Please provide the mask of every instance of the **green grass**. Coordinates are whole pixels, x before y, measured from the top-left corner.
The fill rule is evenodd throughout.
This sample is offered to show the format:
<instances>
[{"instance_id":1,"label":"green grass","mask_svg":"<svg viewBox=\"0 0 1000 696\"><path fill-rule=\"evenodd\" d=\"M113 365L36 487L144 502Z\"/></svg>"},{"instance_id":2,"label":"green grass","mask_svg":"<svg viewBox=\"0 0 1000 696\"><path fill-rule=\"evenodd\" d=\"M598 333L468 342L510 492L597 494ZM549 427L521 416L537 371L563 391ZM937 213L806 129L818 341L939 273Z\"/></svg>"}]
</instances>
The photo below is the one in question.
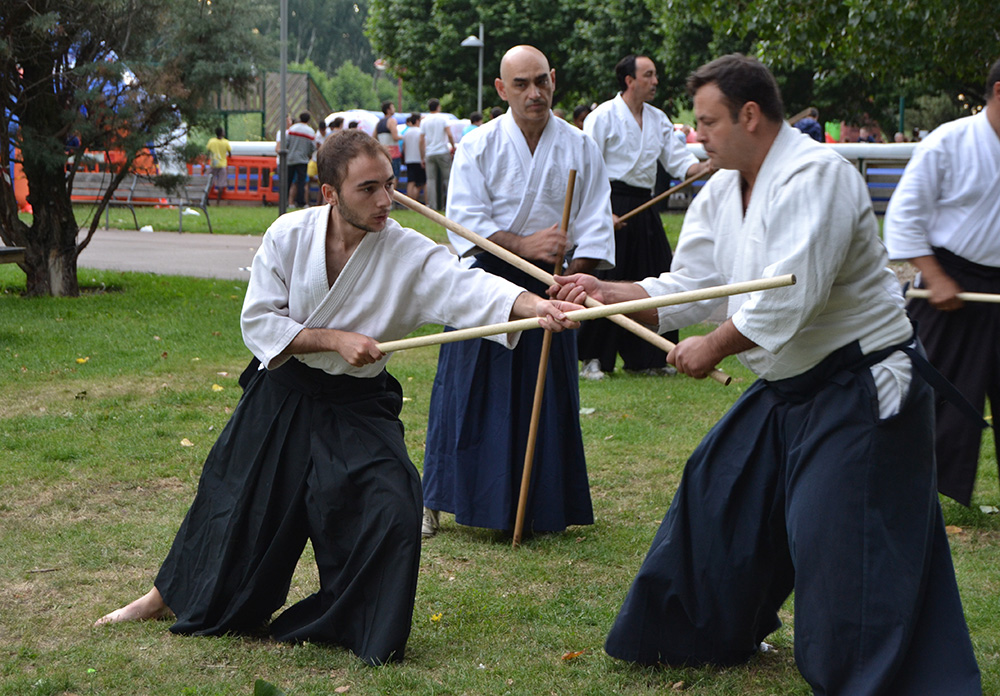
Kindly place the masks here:
<instances>
[{"instance_id":1,"label":"green grass","mask_svg":"<svg viewBox=\"0 0 1000 696\"><path fill-rule=\"evenodd\" d=\"M242 235L263 233L278 216L278 207L211 205L210 211L213 233ZM178 212L176 208L136 208L136 215L140 227L150 225L156 231L176 231L178 227ZM447 233L443 228L431 222L418 213L406 209L393 211L391 216L402 225L418 230L439 243L447 241ZM109 223L111 228L129 230L136 228L130 212L123 208L114 208L110 210ZM675 245L683 217L680 213L662 215L670 244ZM187 215L184 219L184 233L208 233L208 226L203 216ZM81 228L88 226L95 209L88 205L75 205L74 209L77 221ZM29 225L33 216L21 214L20 218ZM99 229L104 228L106 217L102 215Z\"/></svg>"},{"instance_id":2,"label":"green grass","mask_svg":"<svg viewBox=\"0 0 1000 696\"><path fill-rule=\"evenodd\" d=\"M502 533L459 527L445 514L442 534L424 544L412 634L404 664L368 669L343 649L313 645L286 646L244 638L191 638L171 635L164 621L91 628L93 620L147 590L195 491L201 464L240 395L236 379L250 357L240 339L238 320L244 283L82 270L83 295L78 299L21 298L25 277L15 266L0 267L0 595L0 696L47 694L249 695L259 677L294 695L331 694L348 685L350 694L605 694L660 695L682 680L686 691L713 696L810 693L794 665L791 609L785 609L786 626L769 639L779 650L729 669L646 669L625 664L603 655L603 640L675 490L685 459L707 430L751 382L750 375L731 358L721 366L737 379L730 387L683 378L653 379L623 375L580 385L582 406L596 410L581 417L597 523L529 540L515 553ZM1000 502L992 440L986 445L973 508L944 503L946 521L961 528L950 540L986 693L1000 693L1000 629L994 624L1000 580L1000 515L983 515L977 506ZM406 440L412 460L420 466L437 351L428 347L395 355L388 368L404 384ZM317 583L309 552L293 578L290 602L309 594ZM563 661L564 653L582 650L580 657Z\"/></svg>"},{"instance_id":3,"label":"green grass","mask_svg":"<svg viewBox=\"0 0 1000 696\"><path fill-rule=\"evenodd\" d=\"M214 205L209 210L213 233L238 235L263 234L267 228L278 216L278 207ZM136 217L140 227L149 225L156 231L177 231L179 214L177 208L136 208ZM447 235L444 229L417 213L407 210L394 210L391 216L403 225L417 229L438 242L447 241ZM112 208L108 216L102 214L98 230L105 228L106 219L110 227L115 229L134 230L135 226L130 212L124 208ZM185 233L208 233L208 225L200 210L198 215L185 215L183 228ZM88 227L96 208L88 205L75 205L74 210L77 222L82 229ZM30 225L32 219L31 215L21 214L20 219Z\"/></svg>"}]
</instances>

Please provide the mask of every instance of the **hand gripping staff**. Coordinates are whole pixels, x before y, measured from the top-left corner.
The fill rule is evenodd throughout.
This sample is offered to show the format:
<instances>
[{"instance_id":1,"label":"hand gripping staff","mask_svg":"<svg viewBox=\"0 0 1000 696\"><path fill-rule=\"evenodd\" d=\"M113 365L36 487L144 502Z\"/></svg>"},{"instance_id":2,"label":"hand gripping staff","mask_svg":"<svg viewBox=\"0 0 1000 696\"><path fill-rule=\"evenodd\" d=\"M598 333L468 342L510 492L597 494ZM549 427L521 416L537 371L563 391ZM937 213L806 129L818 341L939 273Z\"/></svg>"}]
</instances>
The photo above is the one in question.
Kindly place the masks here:
<instances>
[{"instance_id":1,"label":"hand gripping staff","mask_svg":"<svg viewBox=\"0 0 1000 696\"><path fill-rule=\"evenodd\" d=\"M393 196L394 200L475 244L479 247L548 285L552 285L554 281L552 275L504 248L449 219L437 212L395 190ZM632 333L667 352L674 348L675 344L635 321L620 314L611 314L608 318ZM713 370L709 377L724 385L731 383L731 377L720 370ZM589 307L598 307L603 305L589 296L584 303Z\"/></svg>"}]
</instances>

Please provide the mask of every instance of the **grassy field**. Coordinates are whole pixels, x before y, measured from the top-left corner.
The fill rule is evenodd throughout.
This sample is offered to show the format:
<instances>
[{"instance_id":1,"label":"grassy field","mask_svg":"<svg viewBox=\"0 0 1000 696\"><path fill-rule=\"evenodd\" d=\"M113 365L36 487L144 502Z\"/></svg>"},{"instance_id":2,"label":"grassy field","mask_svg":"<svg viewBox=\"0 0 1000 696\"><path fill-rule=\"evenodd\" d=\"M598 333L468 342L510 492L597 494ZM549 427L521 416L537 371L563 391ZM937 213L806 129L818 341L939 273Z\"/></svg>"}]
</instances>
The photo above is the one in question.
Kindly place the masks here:
<instances>
[{"instance_id":1,"label":"grassy field","mask_svg":"<svg viewBox=\"0 0 1000 696\"><path fill-rule=\"evenodd\" d=\"M751 376L730 358L721 367L737 378L730 387L683 378L655 379L624 375L580 385L582 407L595 410L581 417L597 523L529 540L515 553L504 534L459 527L446 514L441 535L424 543L413 627L405 663L376 669L364 667L344 649L309 644L290 646L245 638L193 638L170 635L165 621L91 628L92 621L148 589L196 488L201 463L239 398L238 376L250 357L239 338L238 315L246 285L236 282L80 270L80 299L23 299L24 274L14 266L0 268L0 695L250 695L256 679L264 679L289 694L561 694L660 694L676 689L703 695L809 694L792 660L793 617L789 606L784 612L785 626L769 639L777 648L743 666L726 669L642 669L608 658L602 642L675 490L685 458L707 430L749 384ZM945 502L959 581L987 695L1000 693L1000 630L994 622L1000 588L1000 515L981 513L979 505L1000 505L992 441L984 454L975 502L970 510ZM410 456L420 466L437 349L427 348L396 354L388 367L404 386L403 417ZM308 551L293 580L290 603L310 593L318 582ZM676 235L677 219L667 220Z\"/></svg>"},{"instance_id":2,"label":"grassy field","mask_svg":"<svg viewBox=\"0 0 1000 696\"><path fill-rule=\"evenodd\" d=\"M278 207L218 206L212 204L209 211L213 234L231 234L235 235L262 234L278 216ZM136 208L136 216L139 226L151 226L154 231L178 231L178 212L176 208ZM408 210L395 210L393 215L402 225L417 228L436 241L443 242L446 238L445 231L419 214ZM98 230L104 228L106 222L111 228L129 230L136 229L131 213L125 208L112 208L108 216L102 215ZM208 225L200 210L197 215L184 215L184 233L208 233ZM78 224L83 228L88 228L95 210L91 205L75 205L74 210ZM30 225L31 216L23 213L20 218Z\"/></svg>"}]
</instances>

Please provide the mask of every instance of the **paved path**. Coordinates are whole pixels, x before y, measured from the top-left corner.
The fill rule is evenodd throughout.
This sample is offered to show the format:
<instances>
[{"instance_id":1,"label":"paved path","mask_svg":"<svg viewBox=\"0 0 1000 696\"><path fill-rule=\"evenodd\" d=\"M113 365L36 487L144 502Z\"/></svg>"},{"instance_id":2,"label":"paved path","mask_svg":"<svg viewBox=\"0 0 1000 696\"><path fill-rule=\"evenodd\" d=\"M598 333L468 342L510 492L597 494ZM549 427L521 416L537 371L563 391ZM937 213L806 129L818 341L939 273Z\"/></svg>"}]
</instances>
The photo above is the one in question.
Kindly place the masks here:
<instances>
[{"instance_id":1,"label":"paved path","mask_svg":"<svg viewBox=\"0 0 1000 696\"><path fill-rule=\"evenodd\" d=\"M106 270L147 272L169 275L182 275L198 277L249 280L249 269L254 255L261 242L261 236L193 234L181 234L174 232L142 232L100 228L78 258L79 267Z\"/></svg>"}]
</instances>

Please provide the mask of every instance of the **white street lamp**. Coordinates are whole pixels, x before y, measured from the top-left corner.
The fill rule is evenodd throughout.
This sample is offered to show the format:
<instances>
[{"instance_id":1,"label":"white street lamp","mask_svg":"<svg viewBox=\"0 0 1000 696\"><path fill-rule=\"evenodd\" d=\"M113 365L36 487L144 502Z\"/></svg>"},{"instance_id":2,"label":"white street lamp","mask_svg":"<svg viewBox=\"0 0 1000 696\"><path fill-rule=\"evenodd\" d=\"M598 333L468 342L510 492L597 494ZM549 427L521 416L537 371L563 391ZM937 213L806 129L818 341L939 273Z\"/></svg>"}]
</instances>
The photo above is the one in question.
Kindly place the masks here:
<instances>
[{"instance_id":1,"label":"white street lamp","mask_svg":"<svg viewBox=\"0 0 1000 696\"><path fill-rule=\"evenodd\" d=\"M477 111L482 112L482 95L483 73L483 64L484 32L483 24L479 23L479 36L470 35L462 41L460 45L464 47L473 47L478 48L478 72L477 95Z\"/></svg>"}]
</instances>

